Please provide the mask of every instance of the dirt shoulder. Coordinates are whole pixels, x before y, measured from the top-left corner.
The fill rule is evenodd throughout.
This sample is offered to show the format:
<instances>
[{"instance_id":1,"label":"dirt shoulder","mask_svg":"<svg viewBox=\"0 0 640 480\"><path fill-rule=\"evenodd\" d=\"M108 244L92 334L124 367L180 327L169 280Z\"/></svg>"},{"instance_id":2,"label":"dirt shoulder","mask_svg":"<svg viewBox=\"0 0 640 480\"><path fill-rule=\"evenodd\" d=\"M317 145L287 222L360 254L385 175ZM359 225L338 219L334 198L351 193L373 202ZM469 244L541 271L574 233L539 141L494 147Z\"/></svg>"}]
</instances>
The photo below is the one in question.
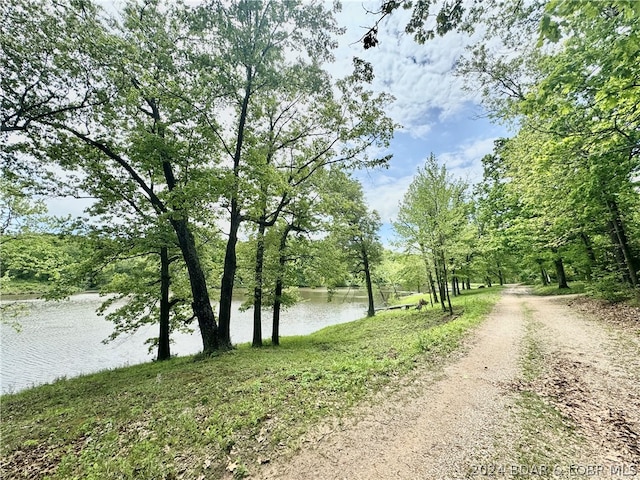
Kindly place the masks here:
<instances>
[{"instance_id":1,"label":"dirt shoulder","mask_svg":"<svg viewBox=\"0 0 640 480\"><path fill-rule=\"evenodd\" d=\"M414 382L364 406L349 420L329 422L305 437L294 456L275 459L258 473L254 478L276 479L454 479L492 476L505 478L538 476L551 478L602 477L632 478L640 475L640 336L613 324L596 321L569 307L567 298L533 297L523 287L511 287L506 291L490 316L473 334L463 355L453 361L438 375L426 369Z\"/></svg>"}]
</instances>

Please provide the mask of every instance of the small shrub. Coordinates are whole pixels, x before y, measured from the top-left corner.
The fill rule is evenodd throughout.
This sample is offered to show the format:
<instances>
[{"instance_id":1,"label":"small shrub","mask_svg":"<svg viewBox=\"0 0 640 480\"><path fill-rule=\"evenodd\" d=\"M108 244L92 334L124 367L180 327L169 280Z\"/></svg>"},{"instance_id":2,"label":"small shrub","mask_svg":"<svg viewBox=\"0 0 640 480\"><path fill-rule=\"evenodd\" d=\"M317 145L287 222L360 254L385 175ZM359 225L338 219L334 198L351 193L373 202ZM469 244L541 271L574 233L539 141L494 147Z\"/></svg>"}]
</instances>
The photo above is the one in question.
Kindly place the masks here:
<instances>
[{"instance_id":1,"label":"small shrub","mask_svg":"<svg viewBox=\"0 0 640 480\"><path fill-rule=\"evenodd\" d=\"M638 295L638 290L627 284L620 282L616 277L609 275L596 281L589 286L588 293L594 297L604 300L610 303L618 303L624 301L629 300Z\"/></svg>"}]
</instances>

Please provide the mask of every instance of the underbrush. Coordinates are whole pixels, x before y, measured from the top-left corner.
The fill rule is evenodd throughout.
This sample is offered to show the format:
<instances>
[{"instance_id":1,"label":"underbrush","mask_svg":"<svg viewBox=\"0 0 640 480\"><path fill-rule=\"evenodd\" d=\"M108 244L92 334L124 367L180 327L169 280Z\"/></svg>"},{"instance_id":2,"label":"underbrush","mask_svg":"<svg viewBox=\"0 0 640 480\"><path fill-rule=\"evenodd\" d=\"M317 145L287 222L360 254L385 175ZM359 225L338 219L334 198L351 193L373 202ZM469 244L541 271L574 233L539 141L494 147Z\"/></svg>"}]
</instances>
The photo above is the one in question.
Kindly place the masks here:
<instances>
[{"instance_id":1,"label":"underbrush","mask_svg":"<svg viewBox=\"0 0 640 480\"><path fill-rule=\"evenodd\" d=\"M611 277L604 277L596 281L589 285L588 292L592 297L611 303L629 302L633 305L640 305L640 288L634 288L630 285L621 283L619 280Z\"/></svg>"},{"instance_id":2,"label":"underbrush","mask_svg":"<svg viewBox=\"0 0 640 480\"><path fill-rule=\"evenodd\" d=\"M25 280L9 279L5 277L0 280L0 288L2 295L31 295L40 294L46 291L48 287L47 282L32 280Z\"/></svg>"},{"instance_id":3,"label":"underbrush","mask_svg":"<svg viewBox=\"0 0 640 480\"><path fill-rule=\"evenodd\" d=\"M481 321L499 297L491 290L469 291L453 299L455 315L451 317L443 313L439 307L381 312L374 317L326 328L308 336L282 338L280 346L255 349L244 344L229 352L211 358L192 357L176 358L166 362L144 364L56 382L2 398L2 438L0 467L7 478L78 478L99 479L220 478L226 472L240 478L280 451L296 444L302 433L325 418L343 415L353 406L414 369L417 361L435 362L456 349L469 329Z\"/></svg>"}]
</instances>

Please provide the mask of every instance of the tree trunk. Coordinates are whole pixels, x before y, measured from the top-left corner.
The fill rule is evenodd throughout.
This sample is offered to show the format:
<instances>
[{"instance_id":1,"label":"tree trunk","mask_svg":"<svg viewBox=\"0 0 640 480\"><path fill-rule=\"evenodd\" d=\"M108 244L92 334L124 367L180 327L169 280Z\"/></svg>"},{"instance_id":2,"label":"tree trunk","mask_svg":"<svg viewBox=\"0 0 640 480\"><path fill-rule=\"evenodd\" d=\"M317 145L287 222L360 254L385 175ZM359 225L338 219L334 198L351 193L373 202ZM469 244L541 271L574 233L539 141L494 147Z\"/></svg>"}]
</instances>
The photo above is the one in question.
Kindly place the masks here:
<instances>
[{"instance_id":1,"label":"tree trunk","mask_svg":"<svg viewBox=\"0 0 640 480\"><path fill-rule=\"evenodd\" d=\"M591 281L593 277L593 268L596 264L597 261L590 238L583 232L581 232L580 236L585 248L589 262L586 269L586 277L588 281Z\"/></svg>"},{"instance_id":2,"label":"tree trunk","mask_svg":"<svg viewBox=\"0 0 640 480\"><path fill-rule=\"evenodd\" d=\"M428 277L429 287L432 299L431 305L437 304L439 301L436 288L435 281L434 279L431 271L428 272Z\"/></svg>"},{"instance_id":3,"label":"tree trunk","mask_svg":"<svg viewBox=\"0 0 640 480\"><path fill-rule=\"evenodd\" d=\"M231 219L229 236L226 247L220 294L219 329L219 334L220 346L223 348L231 348L230 330L230 326L232 299L237 262L236 255L237 234L241 221L241 217L238 210L237 202L232 201Z\"/></svg>"},{"instance_id":4,"label":"tree trunk","mask_svg":"<svg viewBox=\"0 0 640 480\"><path fill-rule=\"evenodd\" d=\"M252 347L262 347L262 319L261 315L262 311L263 270L264 260L264 234L266 229L264 215L258 225L257 240L254 277L254 301L253 324L253 334Z\"/></svg>"},{"instance_id":5,"label":"tree trunk","mask_svg":"<svg viewBox=\"0 0 640 480\"><path fill-rule=\"evenodd\" d=\"M537 262L539 266L539 268L542 284L543 286L547 286L549 283L548 281L546 272L543 266L542 260L538 259Z\"/></svg>"},{"instance_id":6,"label":"tree trunk","mask_svg":"<svg viewBox=\"0 0 640 480\"><path fill-rule=\"evenodd\" d=\"M434 253L434 268L436 276L436 280L438 287L440 298L440 302L442 310L446 311L445 301L446 299L446 295L445 291L447 290L447 286L443 284L443 276L439 266L439 262L437 260L435 252Z\"/></svg>"},{"instance_id":7,"label":"tree trunk","mask_svg":"<svg viewBox=\"0 0 640 480\"><path fill-rule=\"evenodd\" d=\"M191 290L193 298L192 306L194 314L198 320L200 330L203 343L203 352L207 354L211 353L223 345L219 342L219 333L207 288L205 275L199 260L194 238L185 219L171 219L171 223L177 235L178 240L189 275Z\"/></svg>"},{"instance_id":8,"label":"tree trunk","mask_svg":"<svg viewBox=\"0 0 640 480\"><path fill-rule=\"evenodd\" d=\"M453 316L453 311L450 297L448 288L447 275L446 262L444 254L444 252L442 252L443 272L443 284L445 288L449 314Z\"/></svg>"},{"instance_id":9,"label":"tree trunk","mask_svg":"<svg viewBox=\"0 0 640 480\"><path fill-rule=\"evenodd\" d=\"M618 242L619 247L624 259L625 265L631 285L636 286L638 285L638 279L636 269L637 260L632 255L624 226L617 203L618 202L613 201L608 202L609 209L612 215L612 221L614 229Z\"/></svg>"},{"instance_id":10,"label":"tree trunk","mask_svg":"<svg viewBox=\"0 0 640 480\"><path fill-rule=\"evenodd\" d=\"M430 266L428 260L426 249L424 244L420 244L420 247L423 260L425 266L425 270L427 274L430 294L430 298L431 306L438 303L438 298L433 277Z\"/></svg>"},{"instance_id":11,"label":"tree trunk","mask_svg":"<svg viewBox=\"0 0 640 480\"><path fill-rule=\"evenodd\" d=\"M503 286L505 282L504 279L503 273L501 267L500 262L497 262L497 271L500 285Z\"/></svg>"},{"instance_id":12,"label":"tree trunk","mask_svg":"<svg viewBox=\"0 0 640 480\"><path fill-rule=\"evenodd\" d=\"M362 243L361 249L365 278L368 297L368 308L367 317L373 317L375 314L374 302L372 286L371 275L368 256L366 248Z\"/></svg>"},{"instance_id":13,"label":"tree trunk","mask_svg":"<svg viewBox=\"0 0 640 480\"><path fill-rule=\"evenodd\" d=\"M280 240L279 249L279 270L276 277L275 294L273 312L272 337L272 345L279 345L279 333L280 315L282 295L284 284L283 275L287 259L286 256L286 247L288 235L293 230L300 232L304 230L289 223L286 227Z\"/></svg>"},{"instance_id":14,"label":"tree trunk","mask_svg":"<svg viewBox=\"0 0 640 480\"><path fill-rule=\"evenodd\" d=\"M379 292L384 306L388 306L388 302L385 296L381 286L381 284L378 280L376 283L378 287Z\"/></svg>"},{"instance_id":15,"label":"tree trunk","mask_svg":"<svg viewBox=\"0 0 640 480\"><path fill-rule=\"evenodd\" d=\"M199 259L194 237L189 227L187 218L178 208L170 217L170 222L176 233L178 241L188 272L193 300L192 307L194 314L197 318L203 342L203 353L208 354L220 348L218 327L211 304L206 283L206 278ZM169 191L173 191L176 185L176 181L171 163L168 159L162 162L163 172ZM159 136L164 138L164 132L159 130Z\"/></svg>"},{"instance_id":16,"label":"tree trunk","mask_svg":"<svg viewBox=\"0 0 640 480\"><path fill-rule=\"evenodd\" d=\"M237 266L236 250L238 230L242 220L242 216L238 202L238 184L240 173L240 164L249 104L250 99L253 92L253 79L254 73L252 67L246 66L245 88L236 137L235 151L233 157L233 176L234 184L232 190L230 202L230 227L229 236L226 247L224 264L220 295L220 310L219 314L220 330L219 335L221 348L231 348L230 328L232 297Z\"/></svg>"},{"instance_id":17,"label":"tree trunk","mask_svg":"<svg viewBox=\"0 0 640 480\"><path fill-rule=\"evenodd\" d=\"M624 283L632 283L626 267L626 262L621 248L619 242L615 229L614 223L611 221L608 222L610 240L613 248L613 254L617 263L616 267L621 276Z\"/></svg>"},{"instance_id":18,"label":"tree trunk","mask_svg":"<svg viewBox=\"0 0 640 480\"><path fill-rule=\"evenodd\" d=\"M451 290L453 294L454 298L455 297L457 293L456 284L455 269L452 273L451 282Z\"/></svg>"},{"instance_id":19,"label":"tree trunk","mask_svg":"<svg viewBox=\"0 0 640 480\"><path fill-rule=\"evenodd\" d=\"M277 346L279 345L279 330L280 320L281 300L283 289L283 280L279 273L276 281L275 290L275 294L273 310L272 329L272 345ZM284 269L284 255L281 254L280 259L280 267Z\"/></svg>"},{"instance_id":20,"label":"tree trunk","mask_svg":"<svg viewBox=\"0 0 640 480\"><path fill-rule=\"evenodd\" d=\"M161 266L160 280L161 278L160 318L158 347L157 360L161 361L170 359L170 311L169 294L170 286L169 263L168 248L163 246L160 250Z\"/></svg>"},{"instance_id":21,"label":"tree trunk","mask_svg":"<svg viewBox=\"0 0 640 480\"><path fill-rule=\"evenodd\" d=\"M471 263L472 257L469 253L466 256L466 266L467 266L466 270L468 273L471 269ZM463 286L463 290L464 289L466 285L466 290L471 290L470 285L470 279L468 275L465 280L464 278L462 282Z\"/></svg>"},{"instance_id":22,"label":"tree trunk","mask_svg":"<svg viewBox=\"0 0 640 480\"><path fill-rule=\"evenodd\" d=\"M558 289L568 289L569 287L568 285L562 258L554 259L554 265L556 270L558 283Z\"/></svg>"},{"instance_id":23,"label":"tree trunk","mask_svg":"<svg viewBox=\"0 0 640 480\"><path fill-rule=\"evenodd\" d=\"M280 345L280 309L282 305L282 297L283 283L282 278L279 274L276 283L275 298L273 301L273 324L271 332L271 345ZM284 268L284 262L279 265Z\"/></svg>"}]
</instances>

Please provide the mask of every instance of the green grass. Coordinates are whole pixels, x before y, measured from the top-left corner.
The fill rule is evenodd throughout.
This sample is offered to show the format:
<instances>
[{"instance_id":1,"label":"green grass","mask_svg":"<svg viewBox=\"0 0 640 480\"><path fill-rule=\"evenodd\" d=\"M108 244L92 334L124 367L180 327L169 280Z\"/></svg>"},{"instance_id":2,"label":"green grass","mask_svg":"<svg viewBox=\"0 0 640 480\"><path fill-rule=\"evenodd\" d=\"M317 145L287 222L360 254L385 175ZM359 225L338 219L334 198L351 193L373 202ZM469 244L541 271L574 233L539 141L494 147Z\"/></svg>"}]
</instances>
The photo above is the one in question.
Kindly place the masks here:
<instances>
[{"instance_id":1,"label":"green grass","mask_svg":"<svg viewBox=\"0 0 640 480\"><path fill-rule=\"evenodd\" d=\"M525 381L533 381L543 373L545 361L545 356L544 347L537 337L536 332L541 328L541 323L533 319L532 311L525 305L522 306L523 312L526 321L525 326L526 332L523 351L520 361L521 370Z\"/></svg>"},{"instance_id":2,"label":"green grass","mask_svg":"<svg viewBox=\"0 0 640 480\"><path fill-rule=\"evenodd\" d=\"M247 344L212 358L184 357L161 363L149 363L58 382L2 397L1 454L2 468L7 478L33 477L103 479L220 478L228 466L239 479L282 448L296 445L302 433L329 416L342 415L350 408L414 369L417 362L437 363L445 356L456 349L469 329L481 321L498 298L497 293L485 290L466 294L453 300L458 316L451 319L436 308L382 312L374 317L327 328L308 336L283 338L280 347L250 348Z\"/></svg>"},{"instance_id":3,"label":"green grass","mask_svg":"<svg viewBox=\"0 0 640 480\"><path fill-rule=\"evenodd\" d=\"M464 306L464 302L469 299L479 295L495 293L504 287L499 286L487 287L479 289L476 287L481 284L472 284L472 290L463 290L460 297L455 297L451 294L452 305L457 305ZM430 300L429 292L424 292L405 296L395 299L390 302L391 305L404 304L417 304L421 298L427 302Z\"/></svg>"},{"instance_id":4,"label":"green grass","mask_svg":"<svg viewBox=\"0 0 640 480\"><path fill-rule=\"evenodd\" d=\"M575 282L569 282L569 289L560 289L555 285L549 285L545 286L539 285L532 286L532 294L537 295L544 296L557 295L580 294L585 293L587 289L584 282L577 281Z\"/></svg>"},{"instance_id":5,"label":"green grass","mask_svg":"<svg viewBox=\"0 0 640 480\"><path fill-rule=\"evenodd\" d=\"M4 278L0 284L0 289L1 295L29 295L40 294L48 290L49 284L45 281L8 279Z\"/></svg>"}]
</instances>

